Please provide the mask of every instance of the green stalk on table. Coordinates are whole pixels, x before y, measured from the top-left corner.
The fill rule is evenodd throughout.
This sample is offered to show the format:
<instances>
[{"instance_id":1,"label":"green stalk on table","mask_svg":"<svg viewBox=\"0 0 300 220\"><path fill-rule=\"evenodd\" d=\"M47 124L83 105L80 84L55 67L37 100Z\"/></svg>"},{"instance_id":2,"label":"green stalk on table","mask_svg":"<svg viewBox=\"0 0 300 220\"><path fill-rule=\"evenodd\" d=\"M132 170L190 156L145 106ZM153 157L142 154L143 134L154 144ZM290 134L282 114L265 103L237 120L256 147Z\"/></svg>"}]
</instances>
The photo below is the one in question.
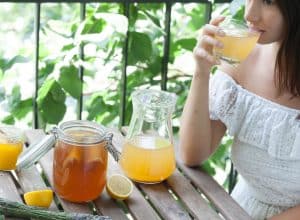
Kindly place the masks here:
<instances>
[{"instance_id":1,"label":"green stalk on table","mask_svg":"<svg viewBox=\"0 0 300 220\"><path fill-rule=\"evenodd\" d=\"M21 203L17 202L10 201L3 198L0 198L0 220L1 220L3 219L2 215L14 217L36 218L42 220L108 220L112 219L108 216L103 216L81 213L77 213L61 212L57 211L57 212L35 207L25 205Z\"/></svg>"}]
</instances>

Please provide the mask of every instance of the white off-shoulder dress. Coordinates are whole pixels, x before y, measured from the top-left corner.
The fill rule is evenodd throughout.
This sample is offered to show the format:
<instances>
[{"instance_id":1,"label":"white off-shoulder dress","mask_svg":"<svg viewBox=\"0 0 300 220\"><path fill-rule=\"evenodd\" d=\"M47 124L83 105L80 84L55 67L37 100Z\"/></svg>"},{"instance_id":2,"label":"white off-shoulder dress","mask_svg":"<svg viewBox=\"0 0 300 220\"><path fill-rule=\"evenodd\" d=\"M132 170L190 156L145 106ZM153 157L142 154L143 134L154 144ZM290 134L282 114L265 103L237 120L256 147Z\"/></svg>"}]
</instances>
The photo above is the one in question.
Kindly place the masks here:
<instances>
[{"instance_id":1,"label":"white off-shoulder dress","mask_svg":"<svg viewBox=\"0 0 300 220\"><path fill-rule=\"evenodd\" d=\"M268 100L253 93L243 88L238 84L227 74L218 70L210 79L209 103L210 117L213 120L220 120L226 125L229 135L233 135L234 139L231 153L232 160L241 177L238 182L233 191L232 196L254 219L259 220L265 219L281 212L289 208L300 204L300 111L295 109L284 106Z\"/></svg>"}]
</instances>

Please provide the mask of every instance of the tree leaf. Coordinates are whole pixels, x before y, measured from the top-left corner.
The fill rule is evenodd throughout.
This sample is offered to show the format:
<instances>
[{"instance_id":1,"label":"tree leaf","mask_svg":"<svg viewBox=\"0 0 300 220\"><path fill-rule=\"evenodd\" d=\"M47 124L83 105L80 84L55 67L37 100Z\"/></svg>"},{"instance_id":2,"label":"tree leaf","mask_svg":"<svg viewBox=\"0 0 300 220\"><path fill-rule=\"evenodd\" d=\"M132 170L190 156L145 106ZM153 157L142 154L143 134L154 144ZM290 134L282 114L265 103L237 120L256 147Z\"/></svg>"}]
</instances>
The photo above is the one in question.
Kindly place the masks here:
<instances>
[{"instance_id":1,"label":"tree leaf","mask_svg":"<svg viewBox=\"0 0 300 220\"><path fill-rule=\"evenodd\" d=\"M176 45L178 49L182 49L182 48L190 51L194 51L193 50L197 43L197 40L194 38L182 38L175 42L175 46Z\"/></svg>"},{"instance_id":2,"label":"tree leaf","mask_svg":"<svg viewBox=\"0 0 300 220\"><path fill-rule=\"evenodd\" d=\"M84 24L84 26L81 32L81 34L91 34L98 33L102 32L103 29L106 24L106 21L104 19L100 18L97 19L93 16L89 17L91 18L87 18L83 24Z\"/></svg>"},{"instance_id":3,"label":"tree leaf","mask_svg":"<svg viewBox=\"0 0 300 220\"><path fill-rule=\"evenodd\" d=\"M161 72L162 61L162 57L158 56L154 56L154 57L148 65L148 68L150 72L154 75L155 75Z\"/></svg>"},{"instance_id":4,"label":"tree leaf","mask_svg":"<svg viewBox=\"0 0 300 220\"><path fill-rule=\"evenodd\" d=\"M19 103L21 99L20 86L17 85L13 87L11 95L7 97L8 101L8 104L10 111L18 106Z\"/></svg>"},{"instance_id":5,"label":"tree leaf","mask_svg":"<svg viewBox=\"0 0 300 220\"><path fill-rule=\"evenodd\" d=\"M103 100L103 97L99 95L96 95L92 97L87 107L87 109L89 113L87 117L87 120L94 120L101 112L105 112L102 110L105 108L105 104Z\"/></svg>"},{"instance_id":6,"label":"tree leaf","mask_svg":"<svg viewBox=\"0 0 300 220\"><path fill-rule=\"evenodd\" d=\"M66 96L63 90L59 84L58 83L58 82L53 79L49 79L45 81L45 82L39 90L38 95L37 101L38 107L39 110L44 122L47 123L56 124L62 120L66 110L65 102Z\"/></svg>"},{"instance_id":7,"label":"tree leaf","mask_svg":"<svg viewBox=\"0 0 300 220\"><path fill-rule=\"evenodd\" d=\"M64 90L68 92L71 96L77 99L79 99L81 95L82 89L82 83L79 77L78 70L74 65L71 65L67 67L62 67L60 70L60 75L58 81Z\"/></svg>"},{"instance_id":8,"label":"tree leaf","mask_svg":"<svg viewBox=\"0 0 300 220\"><path fill-rule=\"evenodd\" d=\"M32 111L32 107L33 103L32 98L28 98L30 99L23 100L18 103L17 107L13 108L11 112L14 117L20 120L21 119L25 117L28 113Z\"/></svg>"},{"instance_id":9,"label":"tree leaf","mask_svg":"<svg viewBox=\"0 0 300 220\"><path fill-rule=\"evenodd\" d=\"M151 14L150 11L146 10L141 10L154 24L160 28L161 28L160 21L161 19L156 16L155 14Z\"/></svg>"},{"instance_id":10,"label":"tree leaf","mask_svg":"<svg viewBox=\"0 0 300 220\"><path fill-rule=\"evenodd\" d=\"M5 117L2 119L2 121L4 124L8 124L13 125L15 122L15 120L13 116L11 115L9 115Z\"/></svg>"},{"instance_id":11,"label":"tree leaf","mask_svg":"<svg viewBox=\"0 0 300 220\"><path fill-rule=\"evenodd\" d=\"M128 74L127 81L127 87L134 88L139 86L140 85L149 83L149 82L151 78L151 73L146 70L140 71L142 70L137 70L135 71L129 75Z\"/></svg>"},{"instance_id":12,"label":"tree leaf","mask_svg":"<svg viewBox=\"0 0 300 220\"><path fill-rule=\"evenodd\" d=\"M51 78L49 79L47 79L40 88L38 92L37 103L42 102L50 92L52 87L56 82L55 79Z\"/></svg>"},{"instance_id":13,"label":"tree leaf","mask_svg":"<svg viewBox=\"0 0 300 220\"><path fill-rule=\"evenodd\" d=\"M0 102L4 100L5 98L5 93L6 95L5 89L1 84L0 86Z\"/></svg>"},{"instance_id":14,"label":"tree leaf","mask_svg":"<svg viewBox=\"0 0 300 220\"><path fill-rule=\"evenodd\" d=\"M133 65L139 62L143 62L150 59L152 52L152 46L150 37L147 34L138 32L130 32L129 36L128 51L128 63L129 65Z\"/></svg>"},{"instance_id":15,"label":"tree leaf","mask_svg":"<svg viewBox=\"0 0 300 220\"><path fill-rule=\"evenodd\" d=\"M55 61L53 60L48 60L44 62L45 66L44 67L40 69L39 74L39 79L44 79L50 74L53 72L55 65Z\"/></svg>"},{"instance_id":16,"label":"tree leaf","mask_svg":"<svg viewBox=\"0 0 300 220\"><path fill-rule=\"evenodd\" d=\"M9 60L7 59L0 59L0 67L2 70L4 72L12 67L14 64L19 63L23 63L28 62L29 59L25 57L18 55Z\"/></svg>"},{"instance_id":17,"label":"tree leaf","mask_svg":"<svg viewBox=\"0 0 300 220\"><path fill-rule=\"evenodd\" d=\"M44 122L52 124L56 124L60 122L63 118L66 111L66 106L64 103L55 101L52 96L47 96L39 106L39 109Z\"/></svg>"},{"instance_id":18,"label":"tree leaf","mask_svg":"<svg viewBox=\"0 0 300 220\"><path fill-rule=\"evenodd\" d=\"M129 29L133 28L138 18L138 9L136 5L134 4L130 4L130 9L129 7L130 12L129 21L128 20L129 25Z\"/></svg>"}]
</instances>

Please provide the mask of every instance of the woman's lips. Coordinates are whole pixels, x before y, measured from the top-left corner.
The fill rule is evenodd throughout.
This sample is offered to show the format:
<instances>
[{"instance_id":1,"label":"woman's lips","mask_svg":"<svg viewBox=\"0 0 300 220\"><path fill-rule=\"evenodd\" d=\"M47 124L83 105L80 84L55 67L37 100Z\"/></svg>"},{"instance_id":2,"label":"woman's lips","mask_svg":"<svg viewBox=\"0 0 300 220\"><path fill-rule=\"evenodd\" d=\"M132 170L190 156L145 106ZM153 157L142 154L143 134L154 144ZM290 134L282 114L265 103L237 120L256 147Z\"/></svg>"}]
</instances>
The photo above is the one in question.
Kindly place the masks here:
<instances>
[{"instance_id":1,"label":"woman's lips","mask_svg":"<svg viewBox=\"0 0 300 220\"><path fill-rule=\"evenodd\" d=\"M252 32L257 32L261 34L261 33L266 32L264 30L254 27L249 27L249 30Z\"/></svg>"}]
</instances>

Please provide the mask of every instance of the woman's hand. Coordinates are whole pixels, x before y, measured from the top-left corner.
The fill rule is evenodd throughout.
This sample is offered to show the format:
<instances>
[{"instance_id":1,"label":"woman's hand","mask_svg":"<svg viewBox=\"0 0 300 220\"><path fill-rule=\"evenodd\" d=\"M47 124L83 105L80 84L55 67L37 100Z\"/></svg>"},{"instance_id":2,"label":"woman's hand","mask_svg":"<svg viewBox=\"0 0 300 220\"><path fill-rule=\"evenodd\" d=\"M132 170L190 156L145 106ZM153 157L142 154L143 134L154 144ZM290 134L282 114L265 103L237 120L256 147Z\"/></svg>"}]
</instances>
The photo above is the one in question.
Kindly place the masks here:
<instances>
[{"instance_id":1,"label":"woman's hand","mask_svg":"<svg viewBox=\"0 0 300 220\"><path fill-rule=\"evenodd\" d=\"M217 47L222 48L223 46L222 42L219 41L214 38L215 35L221 36L225 36L225 33L217 26L226 18L222 16L211 20L209 24L207 24L201 29L198 40L197 46L195 47L193 52L196 63L196 67L195 72L196 75L201 74L207 74L207 76L210 72L211 67L215 65L220 64L220 62L213 54L213 47Z\"/></svg>"}]
</instances>

